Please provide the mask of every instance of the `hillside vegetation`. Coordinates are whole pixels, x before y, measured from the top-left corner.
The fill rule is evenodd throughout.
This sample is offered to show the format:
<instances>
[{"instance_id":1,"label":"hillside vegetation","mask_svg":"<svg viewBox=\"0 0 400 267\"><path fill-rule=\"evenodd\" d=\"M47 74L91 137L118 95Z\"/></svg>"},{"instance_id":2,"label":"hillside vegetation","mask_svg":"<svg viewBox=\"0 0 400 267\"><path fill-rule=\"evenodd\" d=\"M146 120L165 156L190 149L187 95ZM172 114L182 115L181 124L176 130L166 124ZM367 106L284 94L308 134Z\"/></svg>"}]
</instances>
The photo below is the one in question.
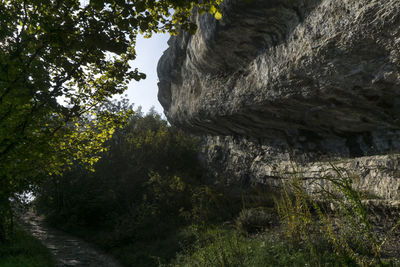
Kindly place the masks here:
<instances>
[{"instance_id":1,"label":"hillside vegetation","mask_svg":"<svg viewBox=\"0 0 400 267\"><path fill-rule=\"evenodd\" d=\"M340 266L394 266L398 263L391 253L386 253L384 247L396 232L395 221L388 226L384 232L376 232L367 208L361 201L363 196L351 188L351 179L337 169L337 177L326 178L335 185L333 193L321 191L319 198L335 204L336 209L332 210L322 201L316 201L302 188L301 177L293 177L280 190L264 185L253 186L245 189L226 184L223 176L212 180L208 179L199 162L198 153L200 140L172 127L154 111L144 115L140 111L132 115L127 126L116 132L106 146L107 150L99 162L94 165L94 172L76 165L63 175L49 176L38 190L36 202L38 210L46 215L49 222L54 226L78 235L96 244L104 250L111 253L127 266Z\"/></svg>"},{"instance_id":2,"label":"hillside vegetation","mask_svg":"<svg viewBox=\"0 0 400 267\"><path fill-rule=\"evenodd\" d=\"M0 247L0 266L3 267L41 267L45 266L47 267L51 267L55 266L55 262L49 250L35 238L30 235L19 226L17 226L14 231L13 236L13 241L4 243Z\"/></svg>"}]
</instances>

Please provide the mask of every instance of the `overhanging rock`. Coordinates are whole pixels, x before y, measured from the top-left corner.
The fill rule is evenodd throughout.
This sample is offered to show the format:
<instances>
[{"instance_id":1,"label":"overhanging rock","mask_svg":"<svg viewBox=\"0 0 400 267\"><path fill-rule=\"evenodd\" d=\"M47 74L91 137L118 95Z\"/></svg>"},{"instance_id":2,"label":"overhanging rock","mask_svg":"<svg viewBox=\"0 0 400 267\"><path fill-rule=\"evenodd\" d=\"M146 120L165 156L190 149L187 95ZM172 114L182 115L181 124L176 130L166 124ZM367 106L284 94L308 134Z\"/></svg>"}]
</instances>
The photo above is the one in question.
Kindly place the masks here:
<instances>
[{"instance_id":1,"label":"overhanging rock","mask_svg":"<svg viewBox=\"0 0 400 267\"><path fill-rule=\"evenodd\" d=\"M249 3L238 0L224 0L223 20L217 21L209 15L195 17L200 29L195 35L182 34L169 40L170 47L160 60L158 68L159 80L159 99L170 122L190 131L206 135L205 161L219 174L232 175L243 181L262 181L263 166L273 161L280 162L286 159L306 164L334 158L353 160L363 157L388 157L400 152L400 0L254 0ZM394 182L391 196L399 195ZM392 182L400 180L399 175L391 174ZM219 153L223 155L216 158L212 156ZM241 162L233 167L234 161ZM380 158L381 165L386 166Z\"/></svg>"}]
</instances>

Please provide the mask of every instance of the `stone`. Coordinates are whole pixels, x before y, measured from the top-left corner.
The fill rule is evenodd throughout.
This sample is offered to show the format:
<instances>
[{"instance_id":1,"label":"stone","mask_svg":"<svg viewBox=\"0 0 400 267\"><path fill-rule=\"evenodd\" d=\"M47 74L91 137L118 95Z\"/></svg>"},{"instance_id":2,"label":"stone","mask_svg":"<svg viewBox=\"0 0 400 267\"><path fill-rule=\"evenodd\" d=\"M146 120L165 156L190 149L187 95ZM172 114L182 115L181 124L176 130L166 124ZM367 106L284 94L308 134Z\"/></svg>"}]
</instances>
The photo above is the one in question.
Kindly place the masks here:
<instances>
[{"instance_id":1,"label":"stone","mask_svg":"<svg viewBox=\"0 0 400 267\"><path fill-rule=\"evenodd\" d=\"M283 172L291 172L290 165L299 165L310 174L323 175L317 167L333 161L339 162L351 172L355 171L360 178L359 187L389 199L400 199L399 176L392 168L399 165L400 141L400 0L255 0L251 1L225 0L223 7L223 19L218 21L211 16L194 14L193 18L200 27L195 35L183 33L170 39L169 47L160 60L158 65L159 85L159 100L169 121L177 126L204 137L205 152L202 157L213 175L225 176L244 184L263 182L277 184Z\"/></svg>"}]
</instances>

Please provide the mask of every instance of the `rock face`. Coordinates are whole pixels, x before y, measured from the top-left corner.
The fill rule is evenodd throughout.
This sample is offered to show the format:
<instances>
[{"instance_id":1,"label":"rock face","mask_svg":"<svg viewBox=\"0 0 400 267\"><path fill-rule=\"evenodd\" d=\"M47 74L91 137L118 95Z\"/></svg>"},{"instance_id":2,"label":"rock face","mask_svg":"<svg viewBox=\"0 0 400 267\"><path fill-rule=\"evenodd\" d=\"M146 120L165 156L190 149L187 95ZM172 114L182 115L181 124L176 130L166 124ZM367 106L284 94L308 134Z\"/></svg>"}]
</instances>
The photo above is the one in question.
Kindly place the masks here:
<instances>
[{"instance_id":1,"label":"rock face","mask_svg":"<svg viewBox=\"0 0 400 267\"><path fill-rule=\"evenodd\" d=\"M195 35L182 34L169 40L169 48L160 60L158 65L159 85L159 99L170 122L185 129L204 136L204 160L214 174L224 175L242 183L261 182L273 183L279 177L279 172L288 171L288 166L296 163L312 176L321 175L321 168L333 159L360 176L359 186L380 196L392 199L400 198L400 175L398 171L400 147L400 0L255 0L248 2L237 0L224 0L223 19L217 22L211 15L194 16L199 28Z\"/></svg>"}]
</instances>

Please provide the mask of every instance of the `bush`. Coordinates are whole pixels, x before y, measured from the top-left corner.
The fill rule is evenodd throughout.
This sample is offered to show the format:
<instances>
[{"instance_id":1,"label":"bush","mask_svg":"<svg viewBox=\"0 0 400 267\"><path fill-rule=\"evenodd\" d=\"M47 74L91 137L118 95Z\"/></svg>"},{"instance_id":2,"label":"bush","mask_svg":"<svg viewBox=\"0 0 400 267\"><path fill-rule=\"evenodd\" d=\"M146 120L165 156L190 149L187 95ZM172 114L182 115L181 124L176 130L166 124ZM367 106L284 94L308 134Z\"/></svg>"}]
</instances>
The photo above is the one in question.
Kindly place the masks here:
<instances>
[{"instance_id":1,"label":"bush","mask_svg":"<svg viewBox=\"0 0 400 267\"><path fill-rule=\"evenodd\" d=\"M56 265L52 257L50 252L47 248L43 246L41 242L33 237L23 230L17 225L15 228L14 235L12 241L1 244L0 249L0 266L5 267L41 267L46 266L51 267Z\"/></svg>"},{"instance_id":2,"label":"bush","mask_svg":"<svg viewBox=\"0 0 400 267\"><path fill-rule=\"evenodd\" d=\"M36 204L39 210L47 216L48 221L59 228L76 233L108 250L120 255L128 266L145 259L140 266L153 266L171 259L179 248L179 241L176 237L177 232L191 220L206 220L216 209L212 206L215 204L214 197L219 195L215 190L203 185L203 173L198 161L197 155L199 140L171 126L156 113L152 112L146 115L136 112L126 127L117 131L109 142L101 159L94 166L95 172L91 172L77 165L61 176L50 176L37 191ZM163 240L170 240L169 244Z\"/></svg>"},{"instance_id":3,"label":"bush","mask_svg":"<svg viewBox=\"0 0 400 267\"><path fill-rule=\"evenodd\" d=\"M171 266L180 266L189 267L193 266L210 267L218 266L241 267L288 266L314 266L314 258L306 251L292 246L273 232L269 232L262 235L250 236L244 236L231 229L227 229L216 227L206 228L200 227L191 227L196 231L197 240L195 244L187 248L184 252L179 254ZM319 255L317 259L321 266L338 266L341 262L337 260L333 253L326 252L326 253Z\"/></svg>"},{"instance_id":4,"label":"bush","mask_svg":"<svg viewBox=\"0 0 400 267\"><path fill-rule=\"evenodd\" d=\"M235 221L236 227L240 232L250 234L260 232L276 224L276 214L274 210L261 207L257 208L243 209L238 216Z\"/></svg>"},{"instance_id":5,"label":"bush","mask_svg":"<svg viewBox=\"0 0 400 267\"><path fill-rule=\"evenodd\" d=\"M307 193L301 176L292 178L289 183L283 187L281 197L276 199L276 206L284 228L284 232L289 241L295 244L303 244L316 258L321 249L321 245L332 249L343 263L353 262L361 266L380 265L384 264L381 259L381 250L386 238L380 239L373 230L373 225L369 219L367 207L363 204L362 200L363 194L353 188L352 183L357 177L333 166L334 175L321 178L325 183L314 183L317 185L325 185L311 195ZM330 211L326 208L328 205L334 208ZM392 231L399 225L400 222L393 226Z\"/></svg>"},{"instance_id":6,"label":"bush","mask_svg":"<svg viewBox=\"0 0 400 267\"><path fill-rule=\"evenodd\" d=\"M220 187L207 183L197 159L198 140L172 127L157 114L153 112L145 116L139 113L132 117L129 125L115 134L109 144L109 149L94 167L94 174L76 165L62 176L52 176L38 191L37 205L57 227L62 227L94 242L114 254L126 265L143 266L156 266L169 263L179 253L172 265L181 266L264 266L345 265L381 263L380 254L383 240L377 238L369 221L367 211L361 201L362 195L351 187L352 176L332 167L336 172L336 176L322 178L331 184L330 191L322 187L312 196L304 189L302 176L292 178L279 194L270 186L254 186L245 190L238 187L225 187L223 182ZM328 212L326 203L333 203L336 207L335 212ZM282 226L279 230L272 228L279 216ZM225 228L217 225L231 225L234 219L236 227Z\"/></svg>"}]
</instances>

